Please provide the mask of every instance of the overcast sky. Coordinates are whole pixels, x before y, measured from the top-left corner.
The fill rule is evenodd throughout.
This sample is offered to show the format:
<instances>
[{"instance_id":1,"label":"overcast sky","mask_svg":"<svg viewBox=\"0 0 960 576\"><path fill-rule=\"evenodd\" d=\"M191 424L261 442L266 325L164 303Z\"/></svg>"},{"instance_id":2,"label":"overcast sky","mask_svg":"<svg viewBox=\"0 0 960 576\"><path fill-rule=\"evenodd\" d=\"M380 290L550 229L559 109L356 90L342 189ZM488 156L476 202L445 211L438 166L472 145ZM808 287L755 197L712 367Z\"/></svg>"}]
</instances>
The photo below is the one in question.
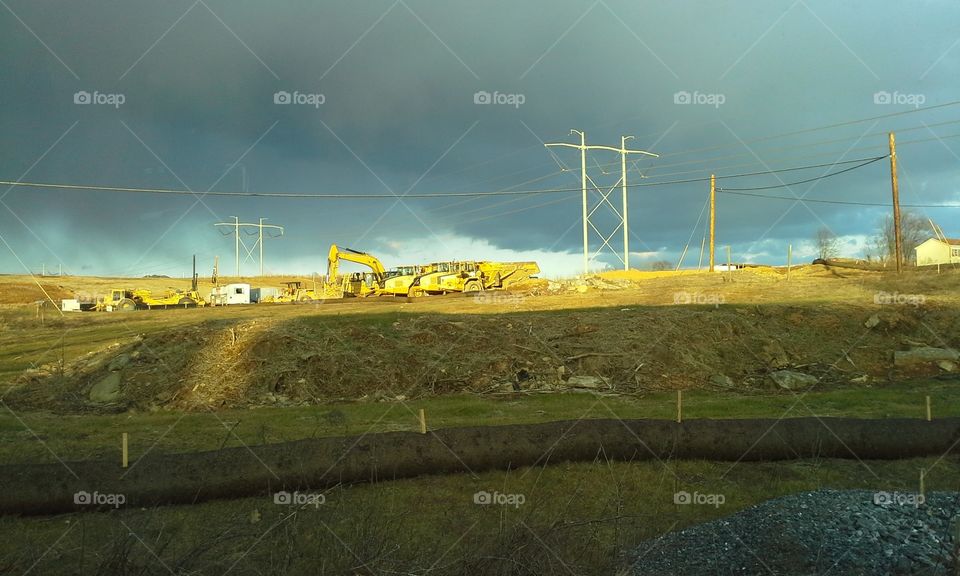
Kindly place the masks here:
<instances>
[{"instance_id":1,"label":"overcast sky","mask_svg":"<svg viewBox=\"0 0 960 576\"><path fill-rule=\"evenodd\" d=\"M387 265L446 259L538 259L547 277L577 273L582 268L581 201L579 192L478 198L402 198L406 194L579 188L579 151L544 148L543 142L577 142L570 129L585 130L588 144L619 145L621 135L633 135L630 146L662 155L632 162L628 182L640 184L824 164L798 172L720 180L720 187L747 188L793 184L857 165L843 162L886 154L886 130L898 131L902 203L919 204L959 203L960 106L923 109L960 100L960 4L955 1L866 1L782 0L629 2L619 0L442 2L422 0L305 1L191 0L109 2L2 0L0 4L0 180L190 190L198 194L176 196L0 187L0 272L17 273L59 266L74 274L185 274L195 253L205 276L218 254L225 273L233 269L234 243L212 225L236 217L286 226L285 237L266 241L266 269L271 272L323 272L330 242L379 254ZM798 260L813 258L811 237L823 225L844 238L845 255L858 256L887 208L786 201L720 193L717 212L717 247L730 245L735 260L782 264L791 242ZM689 240L685 266L696 266L707 214L696 225L708 193L706 182L630 188L631 265L644 269L657 259L676 262ZM889 163L885 160L834 177L755 193L774 196L884 203L890 200ZM588 173L598 186L613 186L619 178L619 155L595 150L588 155ZM249 192L339 194L359 197L341 200L203 197L205 190L241 192L245 181ZM956 208L921 208L951 235L960 235ZM921 108L916 112L777 138L766 137ZM613 233L615 216L604 205L595 212L599 232ZM600 253L591 267L623 266L611 253ZM601 248L601 237L591 230L591 248ZM400 198L361 199L370 193ZM609 243L623 250L619 233Z\"/></svg>"}]
</instances>

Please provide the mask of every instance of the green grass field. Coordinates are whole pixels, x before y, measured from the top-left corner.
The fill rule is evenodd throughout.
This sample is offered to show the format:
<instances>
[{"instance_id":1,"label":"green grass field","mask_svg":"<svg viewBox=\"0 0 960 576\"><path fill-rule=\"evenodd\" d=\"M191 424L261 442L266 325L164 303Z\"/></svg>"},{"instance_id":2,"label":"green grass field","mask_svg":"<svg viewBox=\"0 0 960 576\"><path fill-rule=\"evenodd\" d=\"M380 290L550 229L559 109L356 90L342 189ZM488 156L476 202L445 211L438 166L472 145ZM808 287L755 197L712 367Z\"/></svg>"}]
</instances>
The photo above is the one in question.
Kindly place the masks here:
<instances>
[{"instance_id":1,"label":"green grass field","mask_svg":"<svg viewBox=\"0 0 960 576\"><path fill-rule=\"evenodd\" d=\"M221 447L274 443L309 438L419 429L418 409L425 409L429 428L542 422L588 418L635 418L676 419L676 393L656 392L638 396L598 396L582 393L487 396L459 395L398 402L358 402L306 407L268 407L200 413L169 412L74 415L55 415L40 413L15 413L7 409L0 413L0 463L119 458L121 433L129 433L130 457L134 459L148 450L170 453L215 450ZM934 417L960 416L960 403L955 392L956 382L929 380L893 385L848 387L802 394L786 392L746 395L717 391L685 391L683 398L683 418L769 418L815 416L867 418L926 418L925 397L930 395Z\"/></svg>"}]
</instances>

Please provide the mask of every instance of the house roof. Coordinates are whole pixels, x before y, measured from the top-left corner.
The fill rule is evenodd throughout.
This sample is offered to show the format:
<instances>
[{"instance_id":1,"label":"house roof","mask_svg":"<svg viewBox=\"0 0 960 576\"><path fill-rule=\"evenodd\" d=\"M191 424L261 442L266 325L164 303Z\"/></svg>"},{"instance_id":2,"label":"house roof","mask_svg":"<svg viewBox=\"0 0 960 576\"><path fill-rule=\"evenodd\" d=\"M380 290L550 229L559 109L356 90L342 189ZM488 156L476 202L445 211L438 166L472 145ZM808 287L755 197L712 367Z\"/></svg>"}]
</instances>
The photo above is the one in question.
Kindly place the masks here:
<instances>
[{"instance_id":1,"label":"house roof","mask_svg":"<svg viewBox=\"0 0 960 576\"><path fill-rule=\"evenodd\" d=\"M934 241L941 243L945 243L950 246L960 246L960 239L951 238L947 238L942 240L939 238L929 238L921 244L925 244L929 242ZM919 246L916 247L919 248Z\"/></svg>"}]
</instances>

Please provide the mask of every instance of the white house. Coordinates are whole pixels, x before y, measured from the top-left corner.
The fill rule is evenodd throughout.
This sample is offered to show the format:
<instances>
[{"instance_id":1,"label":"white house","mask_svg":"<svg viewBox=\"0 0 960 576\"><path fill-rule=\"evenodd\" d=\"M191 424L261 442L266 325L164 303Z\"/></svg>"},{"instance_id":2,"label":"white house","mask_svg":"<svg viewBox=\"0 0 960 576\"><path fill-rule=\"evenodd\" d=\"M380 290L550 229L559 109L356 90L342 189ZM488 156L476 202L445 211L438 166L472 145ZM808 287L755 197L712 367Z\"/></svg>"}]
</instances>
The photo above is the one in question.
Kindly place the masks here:
<instances>
[{"instance_id":1,"label":"white house","mask_svg":"<svg viewBox=\"0 0 960 576\"><path fill-rule=\"evenodd\" d=\"M930 238L915 248L917 266L923 266L947 264L960 264L960 239L948 239L943 240L936 238Z\"/></svg>"},{"instance_id":2,"label":"white house","mask_svg":"<svg viewBox=\"0 0 960 576\"><path fill-rule=\"evenodd\" d=\"M244 283L235 283L217 287L210 292L210 304L214 306L240 304L250 304L250 284Z\"/></svg>"}]
</instances>

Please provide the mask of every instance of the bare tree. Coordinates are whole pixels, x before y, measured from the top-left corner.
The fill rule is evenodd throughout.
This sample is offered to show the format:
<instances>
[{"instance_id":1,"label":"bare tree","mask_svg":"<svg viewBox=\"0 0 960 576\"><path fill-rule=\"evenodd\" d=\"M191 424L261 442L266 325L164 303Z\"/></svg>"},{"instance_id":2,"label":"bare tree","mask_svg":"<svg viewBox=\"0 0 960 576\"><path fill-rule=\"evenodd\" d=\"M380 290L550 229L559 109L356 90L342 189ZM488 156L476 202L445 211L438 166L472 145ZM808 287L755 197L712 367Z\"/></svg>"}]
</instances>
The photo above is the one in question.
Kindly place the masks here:
<instances>
[{"instance_id":1,"label":"bare tree","mask_svg":"<svg viewBox=\"0 0 960 576\"><path fill-rule=\"evenodd\" d=\"M927 220L914 212L906 211L901 213L901 233L903 256L905 262L914 262L916 257L915 248L930 236ZM877 234L874 238L872 250L878 259L885 263L894 261L896 248L894 224L892 215L887 215L880 221Z\"/></svg>"},{"instance_id":2,"label":"bare tree","mask_svg":"<svg viewBox=\"0 0 960 576\"><path fill-rule=\"evenodd\" d=\"M840 253L840 244L839 239L835 233L825 226L823 226L816 232L815 240L820 259L827 260L838 257Z\"/></svg>"},{"instance_id":3,"label":"bare tree","mask_svg":"<svg viewBox=\"0 0 960 576\"><path fill-rule=\"evenodd\" d=\"M651 264L652 271L668 271L673 269L673 264L668 261L662 260L660 261L656 261Z\"/></svg>"}]
</instances>

